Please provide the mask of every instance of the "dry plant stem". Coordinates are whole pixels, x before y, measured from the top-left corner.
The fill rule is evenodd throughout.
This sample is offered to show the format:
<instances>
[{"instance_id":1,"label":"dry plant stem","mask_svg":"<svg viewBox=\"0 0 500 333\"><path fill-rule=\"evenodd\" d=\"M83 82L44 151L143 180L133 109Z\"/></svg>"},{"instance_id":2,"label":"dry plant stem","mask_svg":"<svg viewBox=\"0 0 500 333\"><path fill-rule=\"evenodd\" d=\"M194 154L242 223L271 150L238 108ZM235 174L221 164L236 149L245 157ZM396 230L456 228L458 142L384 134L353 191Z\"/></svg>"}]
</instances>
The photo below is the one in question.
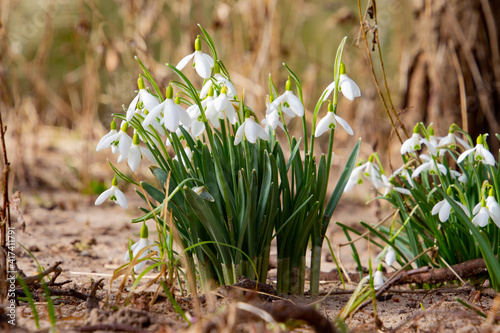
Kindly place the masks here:
<instances>
[{"instance_id":1,"label":"dry plant stem","mask_svg":"<svg viewBox=\"0 0 500 333\"><path fill-rule=\"evenodd\" d=\"M365 20L362 14L360 0L358 0L358 11L360 22L361 30L365 44L366 49L372 75L379 95L381 99L392 126L400 142L403 143L403 141L397 129L393 119L385 98L382 92L375 72L371 55L365 30L364 25Z\"/></svg>"},{"instance_id":2,"label":"dry plant stem","mask_svg":"<svg viewBox=\"0 0 500 333\"><path fill-rule=\"evenodd\" d=\"M7 253L6 249L7 239L7 228L11 226L10 215L8 186L9 172L10 168L7 156L5 141L5 136L6 128L3 124L1 110L0 113L0 142L2 149L2 207L0 213L0 223L1 227L0 238L1 238L0 243L1 247L0 260L0 300L3 303L7 296L7 270L8 272L7 263Z\"/></svg>"},{"instance_id":3,"label":"dry plant stem","mask_svg":"<svg viewBox=\"0 0 500 333\"><path fill-rule=\"evenodd\" d=\"M52 285L55 283L55 279L60 275L62 271L62 267L58 267L63 263L59 261L52 266L44 271L39 273L39 274L27 277L28 276L21 276L26 284L29 285L36 283L40 281L45 277L52 273L54 273L54 275L51 279L48 285Z\"/></svg>"}]
</instances>

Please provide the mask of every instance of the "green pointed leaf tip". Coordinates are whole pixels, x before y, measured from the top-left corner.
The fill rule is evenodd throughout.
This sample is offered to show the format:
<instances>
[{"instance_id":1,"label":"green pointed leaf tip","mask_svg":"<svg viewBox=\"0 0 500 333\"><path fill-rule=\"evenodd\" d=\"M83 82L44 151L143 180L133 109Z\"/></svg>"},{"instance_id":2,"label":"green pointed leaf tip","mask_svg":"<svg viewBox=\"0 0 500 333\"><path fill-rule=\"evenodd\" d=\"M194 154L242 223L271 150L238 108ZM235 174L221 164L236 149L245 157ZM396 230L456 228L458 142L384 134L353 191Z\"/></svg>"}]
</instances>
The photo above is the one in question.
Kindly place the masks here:
<instances>
[{"instance_id":1,"label":"green pointed leaf tip","mask_svg":"<svg viewBox=\"0 0 500 333\"><path fill-rule=\"evenodd\" d=\"M143 80L142 77L139 77L137 81L138 87L139 90L144 89L145 89L145 85Z\"/></svg>"},{"instance_id":2,"label":"green pointed leaf tip","mask_svg":"<svg viewBox=\"0 0 500 333\"><path fill-rule=\"evenodd\" d=\"M171 83L169 83L168 87L166 89L166 99L173 99L173 89L171 85Z\"/></svg>"},{"instance_id":3,"label":"green pointed leaf tip","mask_svg":"<svg viewBox=\"0 0 500 333\"><path fill-rule=\"evenodd\" d=\"M287 91L291 91L292 89L292 84L289 76L286 82L286 89Z\"/></svg>"},{"instance_id":4,"label":"green pointed leaf tip","mask_svg":"<svg viewBox=\"0 0 500 333\"><path fill-rule=\"evenodd\" d=\"M133 144L135 145L139 145L139 137L138 133L135 133L133 137Z\"/></svg>"},{"instance_id":5,"label":"green pointed leaf tip","mask_svg":"<svg viewBox=\"0 0 500 333\"><path fill-rule=\"evenodd\" d=\"M195 45L195 51L201 51L202 47L201 49L201 40L199 35L198 35L195 41L194 47Z\"/></svg>"},{"instance_id":6,"label":"green pointed leaf tip","mask_svg":"<svg viewBox=\"0 0 500 333\"><path fill-rule=\"evenodd\" d=\"M147 223L143 223L142 228L141 226L140 238L148 238L148 228L146 224Z\"/></svg>"},{"instance_id":7,"label":"green pointed leaf tip","mask_svg":"<svg viewBox=\"0 0 500 333\"><path fill-rule=\"evenodd\" d=\"M121 130L122 131L126 133L128 130L129 126L128 122L124 121L126 122L123 122L123 124Z\"/></svg>"},{"instance_id":8,"label":"green pointed leaf tip","mask_svg":"<svg viewBox=\"0 0 500 333\"><path fill-rule=\"evenodd\" d=\"M117 186L118 182L117 184L117 180L116 173L112 181L112 186Z\"/></svg>"},{"instance_id":9,"label":"green pointed leaf tip","mask_svg":"<svg viewBox=\"0 0 500 333\"><path fill-rule=\"evenodd\" d=\"M115 117L111 123L110 128L112 130L116 130L117 128L116 122L116 118Z\"/></svg>"}]
</instances>

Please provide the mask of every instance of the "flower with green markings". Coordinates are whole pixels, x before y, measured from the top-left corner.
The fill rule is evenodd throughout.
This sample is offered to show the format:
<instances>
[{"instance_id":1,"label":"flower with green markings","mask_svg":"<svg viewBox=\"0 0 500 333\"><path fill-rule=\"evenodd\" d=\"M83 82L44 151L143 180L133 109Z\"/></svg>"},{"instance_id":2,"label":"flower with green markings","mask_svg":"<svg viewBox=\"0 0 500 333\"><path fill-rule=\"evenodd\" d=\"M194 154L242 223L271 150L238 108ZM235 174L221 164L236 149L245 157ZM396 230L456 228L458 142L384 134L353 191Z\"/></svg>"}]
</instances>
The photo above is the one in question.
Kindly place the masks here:
<instances>
[{"instance_id":1,"label":"flower with green markings","mask_svg":"<svg viewBox=\"0 0 500 333\"><path fill-rule=\"evenodd\" d=\"M346 72L344 63L341 63L340 67L339 84L339 91L341 91L345 97L351 101L353 101L355 97L360 97L361 93L360 89L356 83L346 75ZM323 102L326 101L335 88L335 80L325 89L324 95Z\"/></svg>"},{"instance_id":2,"label":"flower with green markings","mask_svg":"<svg viewBox=\"0 0 500 333\"><path fill-rule=\"evenodd\" d=\"M499 228L500 226L500 207L497 201L496 202L494 191L492 187L489 191L489 192L488 196L486 200L486 205L488 209L490 217Z\"/></svg>"},{"instance_id":3,"label":"flower with green markings","mask_svg":"<svg viewBox=\"0 0 500 333\"><path fill-rule=\"evenodd\" d=\"M116 119L113 119L110 126L110 132L109 132L101 138L96 148L96 152L109 147L112 149L112 153L114 153L118 152L118 148L116 145L112 145L118 132L117 130Z\"/></svg>"},{"instance_id":4,"label":"flower with green markings","mask_svg":"<svg viewBox=\"0 0 500 333\"><path fill-rule=\"evenodd\" d=\"M130 252L128 249L124 256L124 261L128 262L135 258L142 249L150 247L142 253L138 259L144 258L148 253L156 251L159 254L159 247L152 242L148 238L148 229L145 223L144 223L141 229L140 240L134 244L130 248ZM134 267L134 271L137 272L141 271L144 267L146 263L146 260L137 263Z\"/></svg>"},{"instance_id":5,"label":"flower with green markings","mask_svg":"<svg viewBox=\"0 0 500 333\"><path fill-rule=\"evenodd\" d=\"M214 72L213 79L218 86L221 87L225 86L227 89L227 95L229 99L235 99L237 95L236 90L234 86L230 80L220 73L220 67L218 63L215 63L214 68ZM203 86L200 92L200 98L203 99L206 97L209 90L213 86L214 82L212 80L208 80Z\"/></svg>"},{"instance_id":6,"label":"flower with green markings","mask_svg":"<svg viewBox=\"0 0 500 333\"><path fill-rule=\"evenodd\" d=\"M122 158L122 159L127 157L132 143L132 139L127 133L129 126L128 122L124 121L122 123L121 130L113 135L106 138L106 140L101 144L104 146L110 145L112 146L114 145L118 147L118 151L120 154L119 159Z\"/></svg>"},{"instance_id":7,"label":"flower with green markings","mask_svg":"<svg viewBox=\"0 0 500 333\"><path fill-rule=\"evenodd\" d=\"M116 175L115 175L112 181L112 186L108 189L103 192L95 201L95 205L101 205L106 199L110 198L111 201L113 201L125 209L128 207L128 203L126 198L122 191L117 187L117 180Z\"/></svg>"},{"instance_id":8,"label":"flower with green markings","mask_svg":"<svg viewBox=\"0 0 500 333\"><path fill-rule=\"evenodd\" d=\"M238 145L242 140L244 136L248 142L254 143L257 141L257 137L267 141L269 137L267 132L249 116L247 112L245 121L239 127L237 131L235 136L234 145Z\"/></svg>"},{"instance_id":9,"label":"flower with green markings","mask_svg":"<svg viewBox=\"0 0 500 333\"><path fill-rule=\"evenodd\" d=\"M159 122L162 124L171 132L175 132L178 128L180 123L184 124L186 127L190 127L191 119L186 111L180 105L180 99L178 95L174 101L173 96L173 89L170 83L166 90L166 97L165 101L161 103L151 111L145 118L143 123L143 127L147 127L154 121L156 121L159 116L163 114L162 120Z\"/></svg>"},{"instance_id":10,"label":"flower with green markings","mask_svg":"<svg viewBox=\"0 0 500 333\"><path fill-rule=\"evenodd\" d=\"M131 102L127 110L126 119L128 122L132 119L134 115L137 111L141 111L145 109L150 110L154 109L159 103L157 99L151 94L146 90L142 77L138 77L140 78L137 80L139 91L135 98Z\"/></svg>"},{"instance_id":11,"label":"flower with green markings","mask_svg":"<svg viewBox=\"0 0 500 333\"><path fill-rule=\"evenodd\" d=\"M484 145L485 143L485 139L483 135L479 135L477 138L477 143L475 147L467 150L461 154L457 160L457 163L461 163L468 155L474 153L474 160L481 162L485 164L493 166L495 165L495 161L494 157Z\"/></svg>"},{"instance_id":12,"label":"flower with green markings","mask_svg":"<svg viewBox=\"0 0 500 333\"><path fill-rule=\"evenodd\" d=\"M421 149L421 146L422 138L419 133L420 132L419 128L419 124L418 124L414 127L412 136L408 139L402 144L400 152L401 152L401 156L407 153L412 153Z\"/></svg>"},{"instance_id":13,"label":"flower with green markings","mask_svg":"<svg viewBox=\"0 0 500 333\"><path fill-rule=\"evenodd\" d=\"M225 111L226 116L230 123L234 125L238 119L235 108L234 107L231 100L229 98L227 94L228 92L228 88L224 86L221 90L221 91L220 95L216 98L215 98L213 102L213 106L215 110L218 114L224 113Z\"/></svg>"},{"instance_id":14,"label":"flower with green markings","mask_svg":"<svg viewBox=\"0 0 500 333\"><path fill-rule=\"evenodd\" d=\"M415 169L412 175L412 178L415 178L419 176L422 172L427 171L432 175L442 174L446 175L448 170L443 164L437 162L437 160L430 157L428 155L422 154L421 156L420 154L420 159L426 161L419 166Z\"/></svg>"},{"instance_id":15,"label":"flower with green markings","mask_svg":"<svg viewBox=\"0 0 500 333\"><path fill-rule=\"evenodd\" d=\"M212 67L214 67L214 62L213 58L209 55L201 51L201 41L200 36L198 36L194 43L195 47L195 52L191 54L186 56L178 63L176 67L178 70L182 70L187 64L190 60L194 58L193 65L198 75L207 80L211 75Z\"/></svg>"},{"instance_id":16,"label":"flower with green markings","mask_svg":"<svg viewBox=\"0 0 500 333\"><path fill-rule=\"evenodd\" d=\"M346 121L340 117L335 114L333 105L329 102L327 115L320 120L317 126L315 133L315 137L318 137L324 133L331 129L335 129L338 123L345 129L350 136L354 134L352 129Z\"/></svg>"},{"instance_id":17,"label":"flower with green markings","mask_svg":"<svg viewBox=\"0 0 500 333\"><path fill-rule=\"evenodd\" d=\"M434 205L432 212L431 210L432 215L438 215L440 221L442 222L446 222L449 218L450 214L453 210L452 207L448 201L449 200L443 199ZM470 217L470 215L469 211L465 205L453 199L463 210L465 214L469 217ZM451 197L452 197L452 190L450 186L447 190L447 195Z\"/></svg>"},{"instance_id":18,"label":"flower with green markings","mask_svg":"<svg viewBox=\"0 0 500 333\"><path fill-rule=\"evenodd\" d=\"M411 191L405 188L396 186L392 183L395 179L395 175L391 175L389 179L385 174L381 174L381 187L384 189L383 196L386 196L390 194L394 191L407 195L411 195Z\"/></svg>"},{"instance_id":19,"label":"flower with green markings","mask_svg":"<svg viewBox=\"0 0 500 333\"><path fill-rule=\"evenodd\" d=\"M455 131L454 125L453 124L450 128L447 136L442 138L439 142L439 147L441 148L456 149L457 145L457 140L466 150L471 148L469 144L464 140L456 136Z\"/></svg>"},{"instance_id":20,"label":"flower with green markings","mask_svg":"<svg viewBox=\"0 0 500 333\"><path fill-rule=\"evenodd\" d=\"M136 132L133 137L133 142L127 157L129 166L132 171L135 172L139 166L141 161L144 155L148 159L153 163L155 163L155 159L153 155L148 148L143 147L139 146L139 136Z\"/></svg>"},{"instance_id":21,"label":"flower with green markings","mask_svg":"<svg viewBox=\"0 0 500 333\"><path fill-rule=\"evenodd\" d=\"M286 83L286 90L283 94L279 96L271 103L266 111L266 114L269 114L277 109L281 105L286 108L290 108L294 115L301 117L304 115L304 108L299 98L294 95L292 91L292 84L289 77Z\"/></svg>"},{"instance_id":22,"label":"flower with green markings","mask_svg":"<svg viewBox=\"0 0 500 333\"><path fill-rule=\"evenodd\" d=\"M489 210L484 199L482 199L481 202L476 205L473 210L474 218L473 216L472 223L476 226L483 227L487 226L490 217L492 217Z\"/></svg>"}]
</instances>

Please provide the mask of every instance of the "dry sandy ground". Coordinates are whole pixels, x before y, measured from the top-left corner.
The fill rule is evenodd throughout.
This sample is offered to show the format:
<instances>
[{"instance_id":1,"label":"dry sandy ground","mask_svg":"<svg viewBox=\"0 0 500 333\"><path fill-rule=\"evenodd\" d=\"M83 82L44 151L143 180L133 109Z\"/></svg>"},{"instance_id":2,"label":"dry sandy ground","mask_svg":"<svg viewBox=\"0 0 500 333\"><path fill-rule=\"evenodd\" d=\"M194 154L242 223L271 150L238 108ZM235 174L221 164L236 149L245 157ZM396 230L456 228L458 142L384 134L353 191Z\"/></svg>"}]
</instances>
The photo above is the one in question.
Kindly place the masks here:
<instances>
[{"instance_id":1,"label":"dry sandy ground","mask_svg":"<svg viewBox=\"0 0 500 333\"><path fill-rule=\"evenodd\" d=\"M36 262L21 248L21 244L32 252L40 264L46 268L61 260L63 270L57 281L73 280L64 289L75 289L87 294L93 281L104 277L104 287L97 293L101 298L110 295L110 303L116 295L118 281L110 285L110 278L115 268L121 265L128 237L136 241L138 237L139 227L128 222L139 213L136 207L141 203L131 191L128 195L130 209L124 210L112 203L106 203L102 206L94 206L95 196L83 196L76 193L33 192L22 194L23 202L21 209L26 223L26 233L20 232L18 225L16 236L18 266L28 275L37 274ZM347 320L348 329L353 332L366 331L431 332L479 332L499 329L487 323L485 319L455 301L456 296L468 301L473 296L470 289L435 292L416 291L412 293L405 293L410 287L404 286L395 291L387 293L383 301L377 301L378 325L371 304ZM96 313L87 316L85 301L73 298L68 298L56 306L57 326L60 332L72 332L85 325L122 323L131 327L139 327L136 331L179 331L187 328L186 324L176 316L171 305L165 297L160 297L154 305L147 305L151 298L151 292L144 292L133 297L130 305L119 310L111 316ZM322 291L331 295L313 298L306 296L286 297L295 303L304 305L316 302L318 311L328 318L333 319L350 297L335 281L322 284ZM345 200L336 212L334 218L354 226L360 220L376 222L374 207L368 208ZM206 303L204 309L206 322L218 316L235 301L229 298L222 297L212 304ZM17 309L17 332L21 326L30 331L36 330L31 310L26 303L22 303ZM493 303L494 293L487 290L473 303L488 311ZM332 244L345 243L345 238L339 227L331 225L330 237ZM341 256L347 271L355 273L355 265L346 246ZM37 307L40 315L42 327L49 327L46 305L41 302ZM192 301L188 298L179 298L180 305L194 315ZM363 262L367 262L366 244L358 246L362 253ZM254 323L244 329L260 331L265 328ZM335 266L325 260L322 270L328 272ZM297 331L311 331L305 325ZM356 285L348 285L346 290L353 290ZM102 308L111 308L101 303ZM324 258L328 251L324 250Z\"/></svg>"}]
</instances>

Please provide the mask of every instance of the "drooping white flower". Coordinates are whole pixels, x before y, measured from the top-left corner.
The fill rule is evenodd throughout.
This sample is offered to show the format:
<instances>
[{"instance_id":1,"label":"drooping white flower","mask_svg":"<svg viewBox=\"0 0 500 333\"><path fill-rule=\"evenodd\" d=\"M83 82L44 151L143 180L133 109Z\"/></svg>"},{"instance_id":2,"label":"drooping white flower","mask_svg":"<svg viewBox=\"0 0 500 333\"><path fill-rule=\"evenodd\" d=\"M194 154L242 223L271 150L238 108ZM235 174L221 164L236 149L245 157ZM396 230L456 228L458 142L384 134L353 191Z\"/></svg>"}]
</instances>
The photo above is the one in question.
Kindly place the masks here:
<instances>
[{"instance_id":1,"label":"drooping white flower","mask_svg":"<svg viewBox=\"0 0 500 333\"><path fill-rule=\"evenodd\" d=\"M419 125L417 124L414 128L412 136L403 143L400 151L401 155L403 155L407 153L411 153L421 149L421 145L422 139L419 133Z\"/></svg>"},{"instance_id":2,"label":"drooping white flower","mask_svg":"<svg viewBox=\"0 0 500 333\"><path fill-rule=\"evenodd\" d=\"M276 98L269 106L266 111L266 115L274 111L282 104L282 110L284 112L283 108L288 108L292 111L294 115L301 117L304 115L304 108L299 98L294 95L292 91L292 84L289 78L286 82L286 91L281 95Z\"/></svg>"},{"instance_id":3,"label":"drooping white flower","mask_svg":"<svg viewBox=\"0 0 500 333\"><path fill-rule=\"evenodd\" d=\"M385 277L382 270L380 269L374 273L373 280L374 289L377 290L379 290L383 285L385 281Z\"/></svg>"},{"instance_id":4,"label":"drooping white flower","mask_svg":"<svg viewBox=\"0 0 500 333\"><path fill-rule=\"evenodd\" d=\"M111 145L112 149L117 146L120 154L123 158L127 158L132 143L132 139L127 133L129 127L128 122L124 121L122 124L120 131L112 135L106 137L106 139L101 141L100 145L105 148Z\"/></svg>"},{"instance_id":5,"label":"drooping white flower","mask_svg":"<svg viewBox=\"0 0 500 333\"><path fill-rule=\"evenodd\" d=\"M438 139L435 137L433 128L431 126L429 129L429 133L428 138L424 138L422 139L422 143L426 145L431 155L437 157L442 155L446 152L443 150L439 149L439 146Z\"/></svg>"},{"instance_id":6,"label":"drooping white flower","mask_svg":"<svg viewBox=\"0 0 500 333\"><path fill-rule=\"evenodd\" d=\"M196 138L202 134L205 130L205 124L202 119L201 111L198 105L197 104L193 104L186 110L190 117L191 121L191 133L194 138Z\"/></svg>"},{"instance_id":7,"label":"drooping white flower","mask_svg":"<svg viewBox=\"0 0 500 333\"><path fill-rule=\"evenodd\" d=\"M467 150L461 154L457 160L457 163L461 163L468 155L474 153L474 160L479 161L485 164L495 166L495 161L494 156L484 146L484 139L483 135L479 135L477 139L477 143L475 147Z\"/></svg>"},{"instance_id":8,"label":"drooping white flower","mask_svg":"<svg viewBox=\"0 0 500 333\"><path fill-rule=\"evenodd\" d=\"M411 191L402 187L397 187L390 181L394 179L394 175L391 175L391 179L388 178L385 174L381 174L381 177L382 187L384 190L383 196L387 196L389 194L393 191L396 191L402 194L407 195L411 195Z\"/></svg>"},{"instance_id":9,"label":"drooping white flower","mask_svg":"<svg viewBox=\"0 0 500 333\"><path fill-rule=\"evenodd\" d=\"M243 123L239 127L237 131L235 136L234 145L238 145L242 140L244 136L248 142L255 143L258 137L264 140L268 140L268 133L258 124L251 118L247 117Z\"/></svg>"},{"instance_id":10,"label":"drooping white flower","mask_svg":"<svg viewBox=\"0 0 500 333\"><path fill-rule=\"evenodd\" d=\"M218 63L215 63L214 68L214 72L213 79L219 87L225 86L227 89L227 95L229 99L235 99L237 94L234 86L231 81L228 80L224 75L220 73L220 67ZM209 89L213 86L214 82L212 80L208 80L203 86L200 92L200 99L204 99L207 95Z\"/></svg>"},{"instance_id":11,"label":"drooping white flower","mask_svg":"<svg viewBox=\"0 0 500 333\"><path fill-rule=\"evenodd\" d=\"M173 95L173 89L169 83L169 85L166 90L166 97L165 101L161 103L152 110L149 113L144 120L143 127L149 126L158 117L163 114L162 121L161 119L160 124L164 124L167 129L172 132L175 132L181 123L188 127L190 126L191 120L187 112L179 105L180 101L178 95L174 102Z\"/></svg>"},{"instance_id":12,"label":"drooping white flower","mask_svg":"<svg viewBox=\"0 0 500 333\"><path fill-rule=\"evenodd\" d=\"M331 129L335 129L338 123L345 129L350 136L354 134L352 129L346 121L340 117L336 115L333 111L333 106L329 102L327 115L320 120L317 126L315 133L315 137L318 137L324 133Z\"/></svg>"},{"instance_id":13,"label":"drooping white flower","mask_svg":"<svg viewBox=\"0 0 500 333\"><path fill-rule=\"evenodd\" d=\"M489 194L486 200L486 206L489 212L489 214L491 218L498 227L500 227L500 206L496 200L495 198L493 189L490 189Z\"/></svg>"},{"instance_id":14,"label":"drooping white flower","mask_svg":"<svg viewBox=\"0 0 500 333\"><path fill-rule=\"evenodd\" d=\"M200 36L197 36L197 38L195 41L195 52L191 54L186 56L178 63L176 67L178 70L182 70L187 64L190 60L194 58L193 64L198 75L207 80L211 75L212 67L214 67L214 62L213 58L209 55L201 51L201 43Z\"/></svg>"},{"instance_id":15,"label":"drooping white flower","mask_svg":"<svg viewBox=\"0 0 500 333\"><path fill-rule=\"evenodd\" d=\"M215 98L213 102L213 106L216 112L220 113L225 112L226 116L230 123L234 125L238 119L237 116L236 111L233 105L231 99L230 101L227 95L227 93L228 89L224 86L221 90L221 91L220 95L216 98Z\"/></svg>"},{"instance_id":16,"label":"drooping white flower","mask_svg":"<svg viewBox=\"0 0 500 333\"><path fill-rule=\"evenodd\" d=\"M406 165L403 165L395 171L394 172L393 174L394 176L399 175L399 177L407 182L412 188L415 186L413 182L409 173L408 169L406 169Z\"/></svg>"},{"instance_id":17,"label":"drooping white flower","mask_svg":"<svg viewBox=\"0 0 500 333\"><path fill-rule=\"evenodd\" d=\"M272 112L268 114L266 114L266 118L261 121L261 123L265 125L266 132L267 130L268 132L270 127L274 130L279 126L280 128L284 130L284 127L279 114L278 110L277 109Z\"/></svg>"},{"instance_id":18,"label":"drooping white flower","mask_svg":"<svg viewBox=\"0 0 500 333\"><path fill-rule=\"evenodd\" d=\"M143 147L139 146L139 134L135 133L133 138L133 142L127 157L129 166L132 171L135 172L139 166L143 156L147 157L151 162L155 163L155 159L153 155L148 148Z\"/></svg>"},{"instance_id":19,"label":"drooping white flower","mask_svg":"<svg viewBox=\"0 0 500 333\"><path fill-rule=\"evenodd\" d=\"M452 207L448 201L447 199L443 199L443 200L436 203L431 211L432 215L437 215L438 213L439 220L442 222L446 222L449 218L450 214L452 211ZM465 205L453 199L462 209L466 215L470 217L470 215L469 211ZM451 187L450 189L449 187L447 191L447 195L451 197L452 193Z\"/></svg>"},{"instance_id":20,"label":"drooping white flower","mask_svg":"<svg viewBox=\"0 0 500 333\"><path fill-rule=\"evenodd\" d=\"M157 99L146 90L143 79L140 76L137 82L139 90L138 94L134 98L131 102L127 110L126 119L128 123L137 111L146 109L150 111L156 107L159 103Z\"/></svg>"},{"instance_id":21,"label":"drooping white flower","mask_svg":"<svg viewBox=\"0 0 500 333\"><path fill-rule=\"evenodd\" d=\"M361 97L361 92L357 84L345 74L346 72L344 63L341 63L340 67L339 84L339 91L341 91L346 98L352 101L357 97ZM323 102L326 101L335 88L335 80L325 89L324 93Z\"/></svg>"},{"instance_id":22,"label":"drooping white flower","mask_svg":"<svg viewBox=\"0 0 500 333\"><path fill-rule=\"evenodd\" d=\"M134 244L130 247L130 251L128 249L124 256L124 262L128 262L135 258L142 249L149 247L148 249L144 251L138 259L141 259L147 256L148 253L155 251L159 253L160 252L158 246L156 245L148 239L148 229L145 223L141 229L140 240ZM144 267L146 263L146 259L136 264L133 271L137 272L141 271Z\"/></svg>"},{"instance_id":23,"label":"drooping white flower","mask_svg":"<svg viewBox=\"0 0 500 333\"><path fill-rule=\"evenodd\" d=\"M396 259L396 252L392 246L389 246L386 254L385 255L384 259L387 265L392 266Z\"/></svg>"},{"instance_id":24,"label":"drooping white flower","mask_svg":"<svg viewBox=\"0 0 500 333\"><path fill-rule=\"evenodd\" d=\"M120 205L121 207L125 209L128 207L128 203L126 198L122 191L117 187L117 183L116 174L112 181L112 186L108 189L101 193L99 197L95 200L95 205L100 205L108 198L113 201Z\"/></svg>"},{"instance_id":25,"label":"drooping white flower","mask_svg":"<svg viewBox=\"0 0 500 333\"><path fill-rule=\"evenodd\" d=\"M469 149L471 148L469 144L464 140L456 136L454 132L455 132L454 129L450 128L450 129L447 136L442 138L439 142L439 147L443 148L443 147L451 149L455 149L456 148L457 140L465 149Z\"/></svg>"},{"instance_id":26,"label":"drooping white flower","mask_svg":"<svg viewBox=\"0 0 500 333\"><path fill-rule=\"evenodd\" d=\"M357 166L353 169L346 185L344 189L344 193L349 191L357 184L362 184L363 182L363 177L362 179L364 169L366 166L365 164Z\"/></svg>"},{"instance_id":27,"label":"drooping white flower","mask_svg":"<svg viewBox=\"0 0 500 333\"><path fill-rule=\"evenodd\" d=\"M436 175L439 173L446 175L447 173L447 169L444 165L439 163L435 160L432 158L426 155L422 154L421 156L420 154L420 159L427 161L423 163L415 169L412 175L412 178L415 178L419 176L423 171L427 171L432 175Z\"/></svg>"},{"instance_id":28,"label":"drooping white flower","mask_svg":"<svg viewBox=\"0 0 500 333\"><path fill-rule=\"evenodd\" d=\"M111 147L113 153L115 153L118 151L118 147L116 145L112 145L116 137L117 132L118 133L115 119L114 118L110 126L110 132L109 132L102 137L96 147L96 151L99 151L106 148Z\"/></svg>"},{"instance_id":29,"label":"drooping white flower","mask_svg":"<svg viewBox=\"0 0 500 333\"><path fill-rule=\"evenodd\" d=\"M472 222L475 226L484 227L488 225L489 219L491 216L490 212L487 206L486 205L486 201L482 198L481 202L476 205L473 210L474 217L473 217Z\"/></svg>"}]
</instances>

